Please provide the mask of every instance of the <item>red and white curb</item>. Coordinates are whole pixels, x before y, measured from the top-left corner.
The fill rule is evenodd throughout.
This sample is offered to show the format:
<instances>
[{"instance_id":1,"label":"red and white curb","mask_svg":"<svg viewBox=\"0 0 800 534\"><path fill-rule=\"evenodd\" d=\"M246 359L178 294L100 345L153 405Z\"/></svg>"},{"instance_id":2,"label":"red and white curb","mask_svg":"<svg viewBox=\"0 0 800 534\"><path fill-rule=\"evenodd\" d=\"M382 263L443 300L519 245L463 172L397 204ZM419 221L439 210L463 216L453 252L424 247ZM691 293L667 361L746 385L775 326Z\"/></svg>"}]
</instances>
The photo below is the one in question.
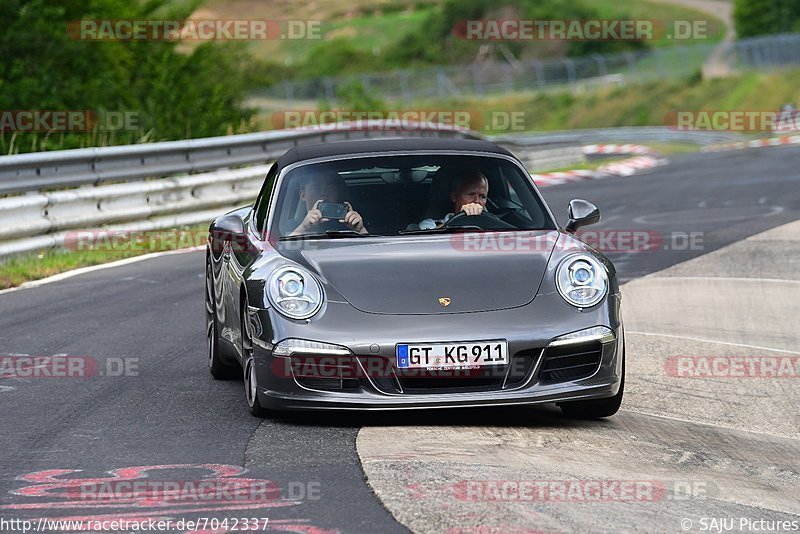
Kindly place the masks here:
<instances>
[{"instance_id":1,"label":"red and white curb","mask_svg":"<svg viewBox=\"0 0 800 534\"><path fill-rule=\"evenodd\" d=\"M800 144L800 135L785 136L739 142L711 145L703 148L701 152L713 152L763 147Z\"/></svg>"},{"instance_id":2,"label":"red and white curb","mask_svg":"<svg viewBox=\"0 0 800 534\"><path fill-rule=\"evenodd\" d=\"M569 182L596 178L597 171L591 170L574 170L570 171L557 172L541 174L533 174L531 175L538 187L544 187L563 184Z\"/></svg>"},{"instance_id":3,"label":"red and white curb","mask_svg":"<svg viewBox=\"0 0 800 534\"><path fill-rule=\"evenodd\" d=\"M641 145L631 144L595 144L593 145L587 145L582 147L583 154L588 156L593 155L639 155L644 156L653 154L649 147Z\"/></svg>"},{"instance_id":4,"label":"red and white curb","mask_svg":"<svg viewBox=\"0 0 800 534\"><path fill-rule=\"evenodd\" d=\"M668 160L654 156L649 155L636 157L617 162L610 163L597 169L598 172L604 175L621 176L629 176L635 174L638 170L648 169L667 164Z\"/></svg>"},{"instance_id":5,"label":"red and white curb","mask_svg":"<svg viewBox=\"0 0 800 534\"><path fill-rule=\"evenodd\" d=\"M576 170L538 174L531 174L534 181L540 188L576 181L592 179L600 179L612 176L630 176L644 169L648 169L667 164L668 160L653 155L647 147L640 145L589 145L582 148L585 155L594 154L644 154L621 161L609 163L594 170Z\"/></svg>"}]
</instances>

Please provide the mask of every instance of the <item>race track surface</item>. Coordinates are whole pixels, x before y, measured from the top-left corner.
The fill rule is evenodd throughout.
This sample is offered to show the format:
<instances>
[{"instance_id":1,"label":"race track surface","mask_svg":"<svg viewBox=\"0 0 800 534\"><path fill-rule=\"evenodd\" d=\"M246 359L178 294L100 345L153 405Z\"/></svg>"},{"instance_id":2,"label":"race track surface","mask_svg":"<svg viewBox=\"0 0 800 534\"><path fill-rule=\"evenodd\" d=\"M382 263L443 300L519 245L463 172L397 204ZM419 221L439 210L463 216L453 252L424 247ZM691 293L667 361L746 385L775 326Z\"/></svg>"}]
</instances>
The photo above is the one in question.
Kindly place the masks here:
<instances>
[{"instance_id":1,"label":"race track surface","mask_svg":"<svg viewBox=\"0 0 800 534\"><path fill-rule=\"evenodd\" d=\"M195 252L155 258L0 295L0 357L69 355L78 377L0 378L0 451L0 519L133 517L137 518L268 518L271 529L290 532L399 532L408 530L388 512L366 481L355 445L360 428L396 426L397 448L420 443L442 426L470 426L475 443L487 441L484 427L501 423L528 440L556 429L561 453L609 467L624 460L635 466L630 478L654 477L658 467L645 456L646 451L676 460L669 473L687 480L713 480L714 471L725 477L750 476L739 499L744 514L767 504L776 510L769 517L798 517L797 501L758 502L758 483L785 476L795 482L799 469L796 438L762 438L746 429L722 431L716 426L624 411L603 423L566 422L554 408L450 411L425 414L298 414L262 421L247 414L241 381L215 382L206 370L203 313L203 252ZM800 218L800 148L778 147L673 157L671 164L637 176L571 183L541 190L562 224L569 199L580 197L599 205L604 220L586 230L645 231L657 245L653 250L609 250L622 281L632 281ZM586 511L567 507L550 517L533 514L522 524L539 530L607 530ZM770 448L760 450L782 473L751 473L735 462L743 447L756 450L767 441ZM524 464L533 478L580 476L575 464L545 472L547 455ZM206 481L231 491L211 501L200 492L169 493L175 482L184 490ZM97 488L122 488L121 482L154 481L145 493L126 497L123 489L105 497ZM685 458L666 448L664 436L679 435L695 455ZM434 531L440 526L423 517L410 520L422 531ZM627 515L620 524L620 529L636 529L635 515ZM207 522L204 528L184 528L173 532L215 532ZM631 434L647 440L647 450L631 442ZM395 474L400 485L412 477L399 469ZM678 504L663 513L670 517L682 514ZM597 512L614 522L614 508ZM494 478L514 476L499 466ZM431 517L447 511L429 510ZM425 474L436 481L436 471Z\"/></svg>"}]
</instances>

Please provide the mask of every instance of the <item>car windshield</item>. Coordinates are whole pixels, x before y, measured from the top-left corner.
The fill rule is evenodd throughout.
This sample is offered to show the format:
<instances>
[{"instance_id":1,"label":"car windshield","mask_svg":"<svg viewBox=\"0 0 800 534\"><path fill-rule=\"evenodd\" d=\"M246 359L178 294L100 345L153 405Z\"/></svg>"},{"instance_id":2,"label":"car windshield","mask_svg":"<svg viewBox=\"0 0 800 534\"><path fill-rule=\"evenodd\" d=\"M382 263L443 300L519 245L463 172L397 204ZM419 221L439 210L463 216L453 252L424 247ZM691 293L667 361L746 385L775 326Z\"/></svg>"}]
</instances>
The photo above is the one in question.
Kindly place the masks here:
<instances>
[{"instance_id":1,"label":"car windshield","mask_svg":"<svg viewBox=\"0 0 800 534\"><path fill-rule=\"evenodd\" d=\"M555 224L535 191L530 177L515 164L504 158L485 156L431 154L427 155L380 156L354 158L299 166L289 171L281 182L276 201L271 234L284 239L307 238L354 237L374 235L391 236L459 231L504 231L554 229Z\"/></svg>"}]
</instances>

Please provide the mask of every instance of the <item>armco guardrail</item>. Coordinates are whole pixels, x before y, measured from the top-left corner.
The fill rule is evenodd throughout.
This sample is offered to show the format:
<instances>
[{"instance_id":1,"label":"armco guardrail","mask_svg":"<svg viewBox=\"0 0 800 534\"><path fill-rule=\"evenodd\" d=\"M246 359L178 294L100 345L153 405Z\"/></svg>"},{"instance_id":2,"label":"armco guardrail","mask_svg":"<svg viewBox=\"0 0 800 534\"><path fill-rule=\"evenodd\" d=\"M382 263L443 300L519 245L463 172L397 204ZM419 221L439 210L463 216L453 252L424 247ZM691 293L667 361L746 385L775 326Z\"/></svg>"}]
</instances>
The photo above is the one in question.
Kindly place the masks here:
<instances>
[{"instance_id":1,"label":"armco guardrail","mask_svg":"<svg viewBox=\"0 0 800 534\"><path fill-rule=\"evenodd\" d=\"M9 239L34 236L65 228L84 228L122 221L141 220L154 216L178 212L190 212L215 206L231 204L255 197L268 170L268 164L240 169L220 171L149 181L109 185L98 187L82 187L75 189L0 199L0 213L5 222L0 227L0 241Z\"/></svg>"},{"instance_id":2,"label":"armco guardrail","mask_svg":"<svg viewBox=\"0 0 800 534\"><path fill-rule=\"evenodd\" d=\"M183 141L38 153L0 157L0 194L28 193L0 198L0 257L63 245L66 235L73 230L99 227L134 231L149 230L209 221L225 208L245 204L255 198L268 168L266 164L294 146L324 142L383 137L421 136L480 138L477 134L460 128L437 125L433 128L383 121L377 124L373 121L349 129L341 123L334 129L280 131Z\"/></svg>"},{"instance_id":3,"label":"armco guardrail","mask_svg":"<svg viewBox=\"0 0 800 534\"><path fill-rule=\"evenodd\" d=\"M538 149L548 144L581 145L616 142L623 143L640 143L644 142L659 143L683 143L701 145L707 145L713 143L741 141L746 138L737 132L711 131L693 131L673 130L664 126L641 126L639 127L624 127L536 132L523 132L493 137L493 141L513 148L518 147L534 146Z\"/></svg>"},{"instance_id":4,"label":"armco guardrail","mask_svg":"<svg viewBox=\"0 0 800 534\"><path fill-rule=\"evenodd\" d=\"M684 143L704 146L713 143L736 141L744 139L741 134L729 132L703 131L680 131L661 126L646 126L642 127L625 127L537 132L523 132L494 136L491 140L506 147L520 157L530 171L537 172L566 167L585 160L581 147L587 145L612 142L631 143L649 142L654 143Z\"/></svg>"},{"instance_id":5,"label":"armco guardrail","mask_svg":"<svg viewBox=\"0 0 800 534\"><path fill-rule=\"evenodd\" d=\"M360 129L346 130L339 125L334 129L285 130L181 141L24 154L0 157L0 195L12 193L92 184L97 185L110 181L126 181L261 163L277 157L296 145L375 137L419 135L452 136L477 138L476 134L463 129L441 126L431 129L402 129L404 124L389 124L380 129L367 123Z\"/></svg>"},{"instance_id":6,"label":"armco guardrail","mask_svg":"<svg viewBox=\"0 0 800 534\"><path fill-rule=\"evenodd\" d=\"M422 136L481 138L479 134L455 127L408 128L408 124L381 121L380 124L367 123L349 131L341 124L330 130L294 130L139 145L38 153L0 157L0 195L14 195L0 198L0 257L60 246L72 230L92 228L136 231L157 229L209 221L227 208L245 204L255 198L268 167L266 163L276 158L293 146L323 142L381 137ZM700 144L732 138L735 134L691 132L667 132L662 128L611 129L525 134L496 137L491 139L510 148L534 170L565 166L582 158L580 144L626 138L693 141Z\"/></svg>"}]
</instances>

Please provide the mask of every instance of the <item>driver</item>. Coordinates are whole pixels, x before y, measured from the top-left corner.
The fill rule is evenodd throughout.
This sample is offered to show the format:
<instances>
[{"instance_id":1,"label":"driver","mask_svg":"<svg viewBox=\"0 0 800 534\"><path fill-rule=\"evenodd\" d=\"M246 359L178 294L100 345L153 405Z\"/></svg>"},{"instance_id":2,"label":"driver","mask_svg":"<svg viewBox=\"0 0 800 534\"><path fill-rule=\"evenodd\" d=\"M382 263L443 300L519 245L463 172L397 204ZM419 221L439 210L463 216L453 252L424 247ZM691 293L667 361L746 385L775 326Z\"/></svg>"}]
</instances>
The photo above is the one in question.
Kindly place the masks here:
<instances>
[{"instance_id":1,"label":"driver","mask_svg":"<svg viewBox=\"0 0 800 534\"><path fill-rule=\"evenodd\" d=\"M458 176L451 183L450 199L453 203L453 212L446 214L442 219L436 220L429 218L423 219L419 224L419 229L431 229L441 227L457 214L463 211L468 216L480 215L484 212L488 195L488 179L480 171L472 170Z\"/></svg>"},{"instance_id":2,"label":"driver","mask_svg":"<svg viewBox=\"0 0 800 534\"><path fill-rule=\"evenodd\" d=\"M341 202L346 205L348 210L342 219L337 220L324 218L319 208L319 202L340 203L346 187L344 181L338 173L327 175L316 175L306 178L302 183L299 191L300 201L305 203L307 212L303 219L293 218L286 222L286 228L294 228L289 235L297 235L342 229L342 225L361 234L368 234L361 215L353 209L352 205L347 201Z\"/></svg>"}]
</instances>

